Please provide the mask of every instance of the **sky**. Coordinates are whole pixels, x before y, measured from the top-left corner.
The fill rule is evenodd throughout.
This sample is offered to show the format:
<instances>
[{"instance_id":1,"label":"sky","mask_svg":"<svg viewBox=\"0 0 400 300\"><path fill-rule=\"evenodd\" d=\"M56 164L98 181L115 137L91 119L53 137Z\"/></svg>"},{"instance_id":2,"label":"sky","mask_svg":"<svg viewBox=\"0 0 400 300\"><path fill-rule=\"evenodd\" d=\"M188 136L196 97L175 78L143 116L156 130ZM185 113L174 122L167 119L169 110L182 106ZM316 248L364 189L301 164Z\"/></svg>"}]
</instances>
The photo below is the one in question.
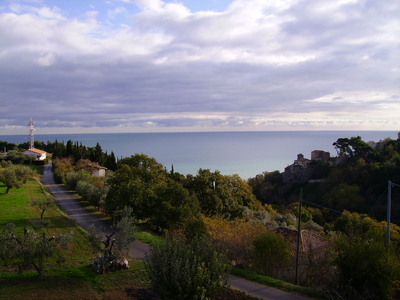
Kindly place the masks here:
<instances>
[{"instance_id":1,"label":"sky","mask_svg":"<svg viewBox=\"0 0 400 300\"><path fill-rule=\"evenodd\" d=\"M172 1L146 0L0 0L0 134L26 134L29 120L35 121L36 133L142 132L298 130L400 130L400 1L396 0L195 0Z\"/></svg>"}]
</instances>

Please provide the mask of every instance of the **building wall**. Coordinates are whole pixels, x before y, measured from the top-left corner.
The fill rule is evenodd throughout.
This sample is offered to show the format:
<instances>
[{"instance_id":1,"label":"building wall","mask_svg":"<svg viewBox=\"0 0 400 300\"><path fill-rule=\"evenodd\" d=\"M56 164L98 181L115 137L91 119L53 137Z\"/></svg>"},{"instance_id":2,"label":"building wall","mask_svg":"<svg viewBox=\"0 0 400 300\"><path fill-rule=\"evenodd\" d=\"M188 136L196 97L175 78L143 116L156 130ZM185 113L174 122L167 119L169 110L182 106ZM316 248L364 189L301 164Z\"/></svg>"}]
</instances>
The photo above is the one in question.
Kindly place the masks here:
<instances>
[{"instance_id":1,"label":"building wall","mask_svg":"<svg viewBox=\"0 0 400 300\"><path fill-rule=\"evenodd\" d=\"M40 154L32 151L26 150L28 151L24 151L23 154L28 156L32 156L36 158L36 156L38 160L45 160L47 156L47 153L44 153Z\"/></svg>"},{"instance_id":2,"label":"building wall","mask_svg":"<svg viewBox=\"0 0 400 300\"><path fill-rule=\"evenodd\" d=\"M328 161L330 158L330 153L325 151L319 150L315 150L311 152L311 160L322 159L320 160Z\"/></svg>"}]
</instances>

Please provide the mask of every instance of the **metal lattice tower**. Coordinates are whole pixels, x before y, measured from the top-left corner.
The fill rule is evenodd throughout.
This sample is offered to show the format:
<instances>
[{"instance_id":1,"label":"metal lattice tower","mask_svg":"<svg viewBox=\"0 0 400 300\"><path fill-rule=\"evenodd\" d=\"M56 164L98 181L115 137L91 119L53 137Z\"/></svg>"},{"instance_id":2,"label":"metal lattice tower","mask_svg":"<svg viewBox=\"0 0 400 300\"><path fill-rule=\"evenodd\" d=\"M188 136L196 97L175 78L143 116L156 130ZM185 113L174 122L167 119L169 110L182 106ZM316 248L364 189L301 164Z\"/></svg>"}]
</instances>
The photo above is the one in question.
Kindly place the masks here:
<instances>
[{"instance_id":1,"label":"metal lattice tower","mask_svg":"<svg viewBox=\"0 0 400 300\"><path fill-rule=\"evenodd\" d=\"M34 148L34 133L35 129L34 127L34 123L31 118L28 124L29 126L29 134L30 140L29 145L29 149Z\"/></svg>"}]
</instances>

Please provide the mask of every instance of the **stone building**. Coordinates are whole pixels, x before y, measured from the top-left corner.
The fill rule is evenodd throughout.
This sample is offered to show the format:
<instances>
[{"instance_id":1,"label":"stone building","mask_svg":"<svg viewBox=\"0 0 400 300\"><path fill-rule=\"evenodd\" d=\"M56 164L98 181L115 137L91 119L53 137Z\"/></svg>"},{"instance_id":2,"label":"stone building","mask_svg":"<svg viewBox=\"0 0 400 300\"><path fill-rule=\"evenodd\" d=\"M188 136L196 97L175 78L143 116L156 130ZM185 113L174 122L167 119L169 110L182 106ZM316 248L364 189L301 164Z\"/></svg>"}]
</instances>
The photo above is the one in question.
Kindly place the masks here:
<instances>
[{"instance_id":1,"label":"stone building","mask_svg":"<svg viewBox=\"0 0 400 300\"><path fill-rule=\"evenodd\" d=\"M320 159L324 161L329 161L330 157L330 153L322 150L315 150L311 152L311 160L315 160Z\"/></svg>"}]
</instances>

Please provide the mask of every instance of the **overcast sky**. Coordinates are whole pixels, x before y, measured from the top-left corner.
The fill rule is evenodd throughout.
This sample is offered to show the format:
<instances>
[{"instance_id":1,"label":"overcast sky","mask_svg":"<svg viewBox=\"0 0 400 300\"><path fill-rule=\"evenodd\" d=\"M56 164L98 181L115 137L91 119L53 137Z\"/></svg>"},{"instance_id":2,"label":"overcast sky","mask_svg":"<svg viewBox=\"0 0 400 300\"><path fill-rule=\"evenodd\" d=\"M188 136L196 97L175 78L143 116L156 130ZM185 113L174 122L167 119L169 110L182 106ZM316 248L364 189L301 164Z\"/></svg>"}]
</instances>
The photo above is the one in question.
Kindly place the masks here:
<instances>
[{"instance_id":1,"label":"overcast sky","mask_svg":"<svg viewBox=\"0 0 400 300\"><path fill-rule=\"evenodd\" d=\"M0 134L26 133L29 118L36 122L37 133L177 131L271 130L400 130L400 0L235 0L196 0L172 1L150 0L0 0Z\"/></svg>"}]
</instances>

